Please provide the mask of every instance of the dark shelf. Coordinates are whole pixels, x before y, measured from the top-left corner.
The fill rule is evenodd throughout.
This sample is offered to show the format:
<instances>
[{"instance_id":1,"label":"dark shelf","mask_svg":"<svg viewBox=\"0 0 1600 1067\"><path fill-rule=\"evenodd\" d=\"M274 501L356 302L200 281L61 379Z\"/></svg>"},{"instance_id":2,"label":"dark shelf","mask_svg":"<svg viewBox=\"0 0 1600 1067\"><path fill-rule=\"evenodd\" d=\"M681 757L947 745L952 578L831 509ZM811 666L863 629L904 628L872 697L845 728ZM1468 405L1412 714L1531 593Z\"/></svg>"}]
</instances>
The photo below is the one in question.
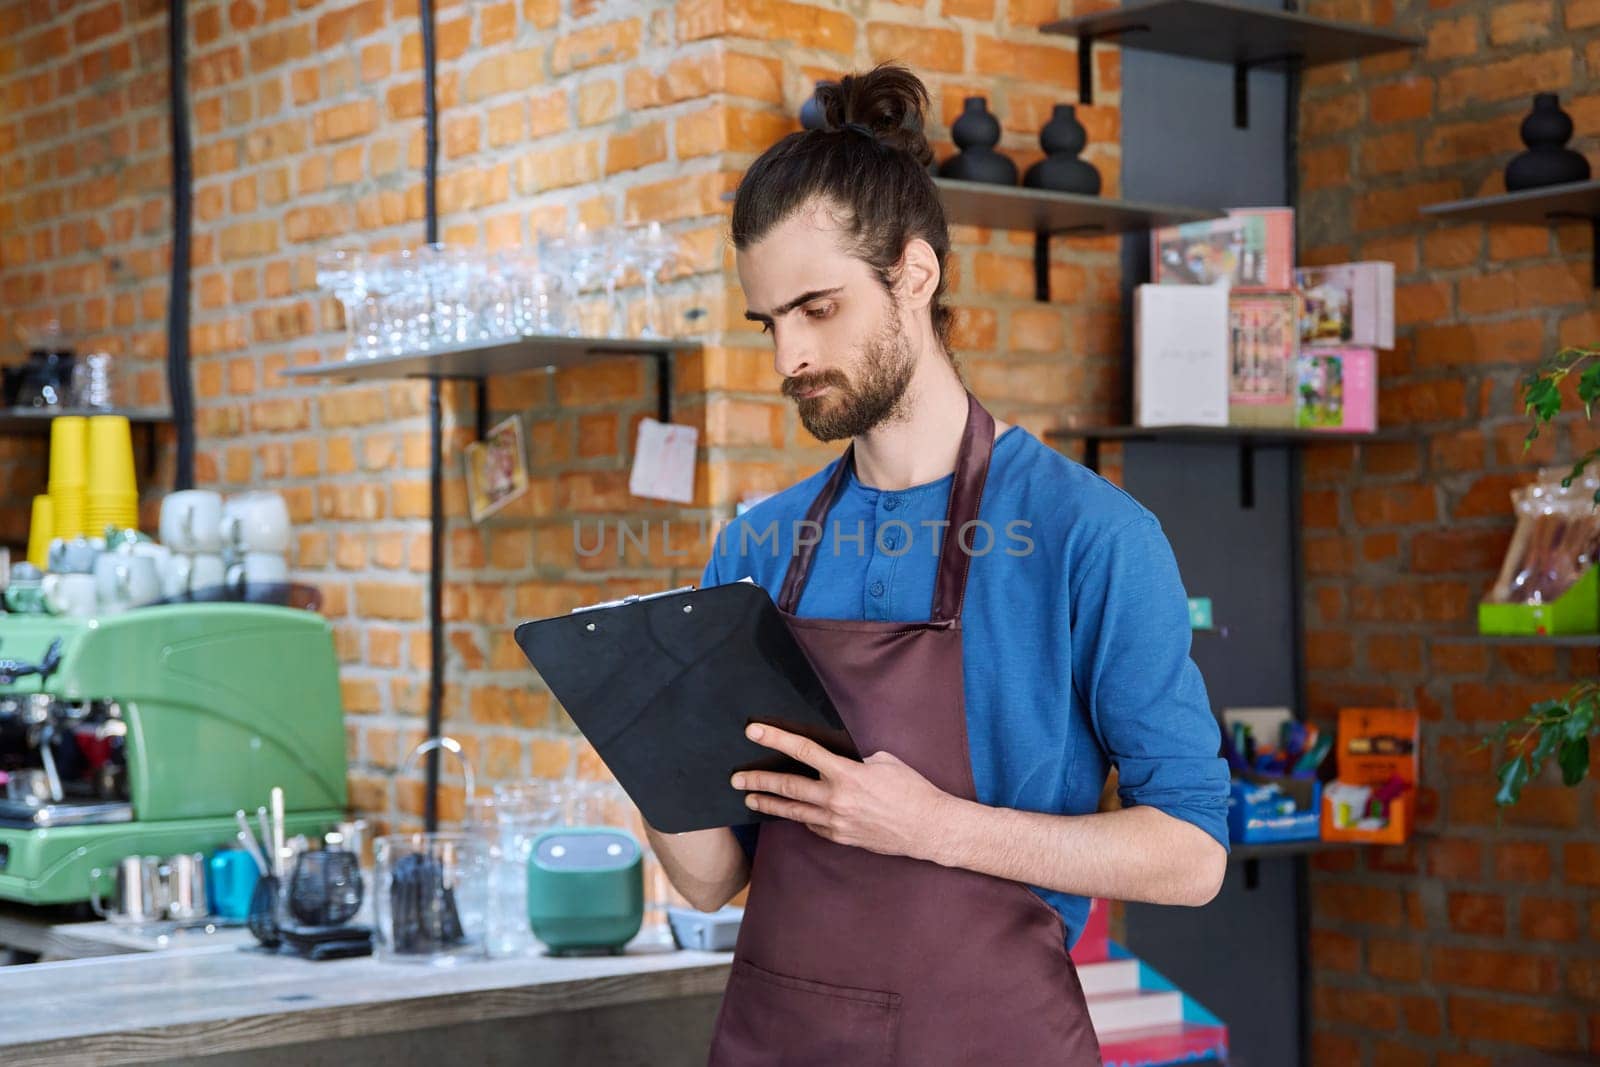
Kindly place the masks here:
<instances>
[{"instance_id":1,"label":"dark shelf","mask_svg":"<svg viewBox=\"0 0 1600 1067\"><path fill-rule=\"evenodd\" d=\"M1587 221L1591 228L1592 284L1600 288L1600 179L1440 203L1423 206L1420 213L1431 218L1465 220L1518 225L1543 226L1572 221Z\"/></svg>"},{"instance_id":2,"label":"dark shelf","mask_svg":"<svg viewBox=\"0 0 1600 1067\"><path fill-rule=\"evenodd\" d=\"M565 367L618 356L656 356L699 349L700 342L677 339L653 340L536 335L505 342L456 346L417 354L352 359L287 369L286 376L361 381L411 378L482 379L495 375L552 367Z\"/></svg>"},{"instance_id":3,"label":"dark shelf","mask_svg":"<svg viewBox=\"0 0 1600 1067\"><path fill-rule=\"evenodd\" d=\"M1411 436L1409 431L1401 429L1381 429L1370 433L1233 426L1221 427L1191 425L1148 427L1119 425L1076 428L1059 428L1046 431L1045 437L1063 440L1163 440L1179 442L1221 443L1236 442L1264 445L1289 445L1331 443L1353 443L1404 440Z\"/></svg>"},{"instance_id":4,"label":"dark shelf","mask_svg":"<svg viewBox=\"0 0 1600 1067\"><path fill-rule=\"evenodd\" d=\"M1482 221L1544 226L1554 222L1600 219L1600 179L1489 196L1457 200L1423 206L1420 213L1435 217L1449 217Z\"/></svg>"},{"instance_id":5,"label":"dark shelf","mask_svg":"<svg viewBox=\"0 0 1600 1067\"><path fill-rule=\"evenodd\" d=\"M54 408L39 407L35 408L0 408L0 433L48 433L52 419L62 416L92 416L119 415L127 417L131 423L149 425L169 423L172 418L170 410L149 408L120 408L107 410Z\"/></svg>"},{"instance_id":6,"label":"dark shelf","mask_svg":"<svg viewBox=\"0 0 1600 1067\"><path fill-rule=\"evenodd\" d=\"M1042 31L1078 38L1079 96L1083 104L1093 103L1092 44L1105 38L1126 49L1143 50L1231 64L1235 70L1235 125L1248 125L1247 73L1253 67L1284 63L1313 66L1417 47L1423 42L1419 37L1289 12L1250 7L1221 0L1141 0L1113 10L1056 21L1041 27Z\"/></svg>"},{"instance_id":7,"label":"dark shelf","mask_svg":"<svg viewBox=\"0 0 1600 1067\"><path fill-rule=\"evenodd\" d=\"M1320 839L1270 843L1235 843L1230 845L1229 862L1234 862L1306 855L1318 852L1353 847L1362 843L1347 841L1327 841Z\"/></svg>"},{"instance_id":8,"label":"dark shelf","mask_svg":"<svg viewBox=\"0 0 1600 1067\"><path fill-rule=\"evenodd\" d=\"M1222 217L1222 212L1167 205L1144 203L1011 186L936 178L948 222L1053 235L1084 236L1140 232L1155 228Z\"/></svg>"},{"instance_id":9,"label":"dark shelf","mask_svg":"<svg viewBox=\"0 0 1600 1067\"><path fill-rule=\"evenodd\" d=\"M1600 647L1600 634L1524 635L1479 634L1468 633L1437 635L1433 638L1437 643L1446 644L1533 646L1560 647Z\"/></svg>"}]
</instances>

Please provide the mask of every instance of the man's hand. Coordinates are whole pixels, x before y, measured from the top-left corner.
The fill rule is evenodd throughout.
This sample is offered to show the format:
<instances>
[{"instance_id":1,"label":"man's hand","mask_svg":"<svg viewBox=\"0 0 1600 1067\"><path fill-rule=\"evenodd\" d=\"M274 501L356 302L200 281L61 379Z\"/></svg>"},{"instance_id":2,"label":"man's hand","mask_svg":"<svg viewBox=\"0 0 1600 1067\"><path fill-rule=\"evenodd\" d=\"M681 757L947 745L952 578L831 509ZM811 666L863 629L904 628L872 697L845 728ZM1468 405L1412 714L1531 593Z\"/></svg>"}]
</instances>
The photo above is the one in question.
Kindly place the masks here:
<instances>
[{"instance_id":1,"label":"man's hand","mask_svg":"<svg viewBox=\"0 0 1600 1067\"><path fill-rule=\"evenodd\" d=\"M875 752L860 763L831 753L811 740L769 725L753 724L746 728L749 739L790 756L820 772L817 781L801 775L762 771L744 771L732 776L733 788L750 791L745 803L752 809L802 823L819 835L836 843L864 848L876 853L932 860L941 852L940 836L946 833L948 821L943 815L956 799L888 752Z\"/></svg>"}]
</instances>

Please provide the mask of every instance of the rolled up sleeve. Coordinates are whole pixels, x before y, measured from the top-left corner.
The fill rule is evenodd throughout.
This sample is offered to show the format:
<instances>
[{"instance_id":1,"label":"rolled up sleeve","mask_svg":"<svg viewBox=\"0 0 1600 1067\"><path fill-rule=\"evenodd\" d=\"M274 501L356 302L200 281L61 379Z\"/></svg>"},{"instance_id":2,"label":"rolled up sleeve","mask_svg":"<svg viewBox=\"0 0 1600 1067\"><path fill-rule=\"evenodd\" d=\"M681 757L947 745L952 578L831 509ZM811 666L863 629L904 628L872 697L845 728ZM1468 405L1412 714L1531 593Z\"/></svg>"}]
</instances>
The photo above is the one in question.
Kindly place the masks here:
<instances>
[{"instance_id":1,"label":"rolled up sleeve","mask_svg":"<svg viewBox=\"0 0 1600 1067\"><path fill-rule=\"evenodd\" d=\"M1197 826L1228 847L1226 818L1229 778L1226 762L1218 756L1220 736L1200 672L1190 656L1191 635L1186 595L1170 545L1157 520L1146 513L1098 539L1075 570L1072 613L1074 682L1108 760L1118 769L1118 792L1123 806L1148 805Z\"/></svg>"}]
</instances>

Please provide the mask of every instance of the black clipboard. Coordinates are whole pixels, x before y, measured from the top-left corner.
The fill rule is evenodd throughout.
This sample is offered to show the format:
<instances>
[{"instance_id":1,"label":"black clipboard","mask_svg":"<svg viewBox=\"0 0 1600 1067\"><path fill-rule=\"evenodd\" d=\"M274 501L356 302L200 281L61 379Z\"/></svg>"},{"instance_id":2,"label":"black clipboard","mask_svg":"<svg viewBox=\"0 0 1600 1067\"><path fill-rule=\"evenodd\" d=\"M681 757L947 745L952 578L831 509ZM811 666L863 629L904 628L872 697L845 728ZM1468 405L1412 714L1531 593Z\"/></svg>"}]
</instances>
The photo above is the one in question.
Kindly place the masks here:
<instances>
[{"instance_id":1,"label":"black clipboard","mask_svg":"<svg viewBox=\"0 0 1600 1067\"><path fill-rule=\"evenodd\" d=\"M835 753L859 760L857 749L817 675L765 589L749 580L702 589L690 587L579 608L566 615L522 623L515 631L516 642L651 826L671 833L767 821L774 817L752 811L729 782L735 771L758 769L817 776L811 768L749 740L743 733L750 722L767 723L810 738Z\"/></svg>"}]
</instances>

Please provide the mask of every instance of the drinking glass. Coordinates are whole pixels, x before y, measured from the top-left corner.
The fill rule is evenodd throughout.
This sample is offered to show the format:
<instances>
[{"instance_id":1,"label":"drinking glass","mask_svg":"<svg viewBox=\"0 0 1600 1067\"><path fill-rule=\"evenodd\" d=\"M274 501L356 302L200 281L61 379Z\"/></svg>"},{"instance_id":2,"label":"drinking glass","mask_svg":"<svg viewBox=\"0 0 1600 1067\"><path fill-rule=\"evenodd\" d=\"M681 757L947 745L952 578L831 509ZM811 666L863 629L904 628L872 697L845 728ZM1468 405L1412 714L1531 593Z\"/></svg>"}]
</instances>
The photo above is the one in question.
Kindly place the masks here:
<instances>
[{"instance_id":1,"label":"drinking glass","mask_svg":"<svg viewBox=\"0 0 1600 1067\"><path fill-rule=\"evenodd\" d=\"M475 340L475 317L471 304L471 276L473 258L466 250L439 244L423 245L419 253L432 310L432 335L439 346L461 345Z\"/></svg>"},{"instance_id":2,"label":"drinking glass","mask_svg":"<svg viewBox=\"0 0 1600 1067\"><path fill-rule=\"evenodd\" d=\"M659 273L675 261L677 254L677 242L664 232L658 221L653 221L635 232L633 247L645 287L644 322L639 337L658 340L664 336L657 326L656 280Z\"/></svg>"},{"instance_id":3,"label":"drinking glass","mask_svg":"<svg viewBox=\"0 0 1600 1067\"><path fill-rule=\"evenodd\" d=\"M631 235L610 230L602 244L604 252L601 268L605 283L607 318L605 334L611 337L625 337L628 333L625 303L619 299L617 291L632 269L640 265L631 241Z\"/></svg>"},{"instance_id":4,"label":"drinking glass","mask_svg":"<svg viewBox=\"0 0 1600 1067\"><path fill-rule=\"evenodd\" d=\"M369 267L373 265L359 252L343 249L335 249L319 254L316 261L316 280L319 287L331 293L342 304L346 336L346 358L359 358L375 354L378 338L374 316L378 304L369 290Z\"/></svg>"}]
</instances>

